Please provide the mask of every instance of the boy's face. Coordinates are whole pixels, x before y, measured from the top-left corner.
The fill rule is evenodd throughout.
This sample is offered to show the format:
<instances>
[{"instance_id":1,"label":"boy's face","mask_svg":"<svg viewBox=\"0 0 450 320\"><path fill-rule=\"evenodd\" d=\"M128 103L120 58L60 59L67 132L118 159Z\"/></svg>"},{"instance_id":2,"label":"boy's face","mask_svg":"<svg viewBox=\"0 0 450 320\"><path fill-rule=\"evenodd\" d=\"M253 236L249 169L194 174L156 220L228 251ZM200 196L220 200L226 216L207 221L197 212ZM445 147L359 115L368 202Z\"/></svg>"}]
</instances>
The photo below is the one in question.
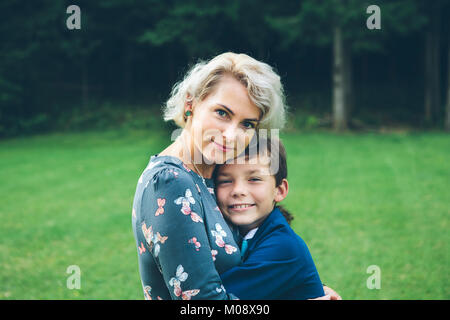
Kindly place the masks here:
<instances>
[{"instance_id":1,"label":"boy's face","mask_svg":"<svg viewBox=\"0 0 450 320\"><path fill-rule=\"evenodd\" d=\"M270 174L269 165L259 159L258 164L250 164L247 160L245 164L225 164L220 167L217 175L216 184L216 191L218 203L223 214L234 224L240 227L241 231L248 231L259 226L270 213L273 210L275 202L281 201L287 195L287 188L284 194L280 187L276 187L275 177ZM284 178L282 185L287 186L287 182Z\"/></svg>"}]
</instances>

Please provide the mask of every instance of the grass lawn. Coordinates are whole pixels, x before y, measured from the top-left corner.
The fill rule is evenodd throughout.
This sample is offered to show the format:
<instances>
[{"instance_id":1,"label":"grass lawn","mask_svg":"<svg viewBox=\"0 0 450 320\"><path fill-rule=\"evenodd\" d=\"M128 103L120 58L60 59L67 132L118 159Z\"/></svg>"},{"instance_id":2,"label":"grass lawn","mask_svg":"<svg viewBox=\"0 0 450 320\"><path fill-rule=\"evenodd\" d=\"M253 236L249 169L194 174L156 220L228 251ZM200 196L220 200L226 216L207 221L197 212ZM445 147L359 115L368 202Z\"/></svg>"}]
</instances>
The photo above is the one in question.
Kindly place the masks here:
<instances>
[{"instance_id":1,"label":"grass lawn","mask_svg":"<svg viewBox=\"0 0 450 320\"><path fill-rule=\"evenodd\" d=\"M336 290L345 299L450 299L448 228L450 209L450 136L442 133L335 135L327 133L289 133L282 136L288 152L290 193L284 205L296 215L292 226L308 244L323 282ZM143 299L138 270L137 255L131 228L131 206L137 181L150 156L160 150L170 142L169 135L161 131L117 131L59 134L13 139L0 142L0 299ZM81 290L70 290L66 288L67 269L72 264L81 268ZM381 289L367 289L367 267L377 265L381 272Z\"/></svg>"}]
</instances>

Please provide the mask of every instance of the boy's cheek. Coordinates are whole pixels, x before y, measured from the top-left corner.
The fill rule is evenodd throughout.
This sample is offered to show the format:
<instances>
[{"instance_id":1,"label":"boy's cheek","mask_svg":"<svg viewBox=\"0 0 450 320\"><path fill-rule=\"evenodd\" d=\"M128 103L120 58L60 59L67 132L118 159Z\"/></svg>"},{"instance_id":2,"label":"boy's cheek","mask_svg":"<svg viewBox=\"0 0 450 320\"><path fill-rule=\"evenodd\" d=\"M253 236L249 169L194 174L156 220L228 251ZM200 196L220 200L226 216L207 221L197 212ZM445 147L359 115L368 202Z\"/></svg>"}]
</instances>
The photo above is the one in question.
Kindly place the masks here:
<instances>
[{"instance_id":1,"label":"boy's cheek","mask_svg":"<svg viewBox=\"0 0 450 320\"><path fill-rule=\"evenodd\" d=\"M221 209L225 207L226 200L227 196L226 190L223 189L225 188L217 187L215 191L217 199L218 205Z\"/></svg>"},{"instance_id":2,"label":"boy's cheek","mask_svg":"<svg viewBox=\"0 0 450 320\"><path fill-rule=\"evenodd\" d=\"M220 201L218 199L218 206L223 216L229 217L229 216L226 210L226 207L222 205Z\"/></svg>"}]
</instances>

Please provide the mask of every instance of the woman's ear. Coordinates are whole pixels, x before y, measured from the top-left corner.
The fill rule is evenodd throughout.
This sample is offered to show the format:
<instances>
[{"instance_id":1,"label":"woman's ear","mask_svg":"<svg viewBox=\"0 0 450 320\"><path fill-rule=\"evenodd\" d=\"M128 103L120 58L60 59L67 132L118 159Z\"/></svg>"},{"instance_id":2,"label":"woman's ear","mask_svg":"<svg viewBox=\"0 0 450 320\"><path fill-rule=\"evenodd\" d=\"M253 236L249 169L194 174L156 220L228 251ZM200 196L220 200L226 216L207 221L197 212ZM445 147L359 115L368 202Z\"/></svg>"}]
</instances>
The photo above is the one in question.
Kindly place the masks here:
<instances>
[{"instance_id":1,"label":"woman's ear","mask_svg":"<svg viewBox=\"0 0 450 320\"><path fill-rule=\"evenodd\" d=\"M185 114L190 112L191 114L193 109L192 105L192 101L186 101L185 104L184 108L184 112Z\"/></svg>"},{"instance_id":2,"label":"woman's ear","mask_svg":"<svg viewBox=\"0 0 450 320\"><path fill-rule=\"evenodd\" d=\"M186 113L188 111L192 112L193 110L193 99L189 93L187 95L186 93L186 98L184 106L184 112Z\"/></svg>"},{"instance_id":3,"label":"woman's ear","mask_svg":"<svg viewBox=\"0 0 450 320\"><path fill-rule=\"evenodd\" d=\"M289 187L287 179L283 179L280 184L280 185L276 187L276 192L275 199L274 197L275 202L280 202L283 200L284 200L288 193L289 189Z\"/></svg>"},{"instance_id":4,"label":"woman's ear","mask_svg":"<svg viewBox=\"0 0 450 320\"><path fill-rule=\"evenodd\" d=\"M187 96L184 106L184 115L183 115L185 123L187 124L189 119L190 119L193 114L193 102L190 98L190 96Z\"/></svg>"}]
</instances>

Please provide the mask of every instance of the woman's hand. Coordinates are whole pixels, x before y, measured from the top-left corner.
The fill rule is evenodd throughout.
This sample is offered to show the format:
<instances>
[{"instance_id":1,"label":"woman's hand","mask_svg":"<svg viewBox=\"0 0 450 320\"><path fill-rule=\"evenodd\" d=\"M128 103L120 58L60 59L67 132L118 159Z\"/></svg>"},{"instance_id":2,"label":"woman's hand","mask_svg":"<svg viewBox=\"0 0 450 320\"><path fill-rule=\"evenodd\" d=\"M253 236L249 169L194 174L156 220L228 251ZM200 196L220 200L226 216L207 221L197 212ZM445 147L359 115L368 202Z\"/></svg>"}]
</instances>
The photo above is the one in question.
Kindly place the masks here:
<instances>
[{"instance_id":1,"label":"woman's hand","mask_svg":"<svg viewBox=\"0 0 450 320\"><path fill-rule=\"evenodd\" d=\"M326 296L317 297L319 298L307 299L310 300L331 300L331 299L330 295L324 295Z\"/></svg>"},{"instance_id":2,"label":"woman's hand","mask_svg":"<svg viewBox=\"0 0 450 320\"><path fill-rule=\"evenodd\" d=\"M342 300L342 298L332 289L326 286L323 286L323 287L325 294L325 295L317 298L311 299L307 299L310 300Z\"/></svg>"}]
</instances>

